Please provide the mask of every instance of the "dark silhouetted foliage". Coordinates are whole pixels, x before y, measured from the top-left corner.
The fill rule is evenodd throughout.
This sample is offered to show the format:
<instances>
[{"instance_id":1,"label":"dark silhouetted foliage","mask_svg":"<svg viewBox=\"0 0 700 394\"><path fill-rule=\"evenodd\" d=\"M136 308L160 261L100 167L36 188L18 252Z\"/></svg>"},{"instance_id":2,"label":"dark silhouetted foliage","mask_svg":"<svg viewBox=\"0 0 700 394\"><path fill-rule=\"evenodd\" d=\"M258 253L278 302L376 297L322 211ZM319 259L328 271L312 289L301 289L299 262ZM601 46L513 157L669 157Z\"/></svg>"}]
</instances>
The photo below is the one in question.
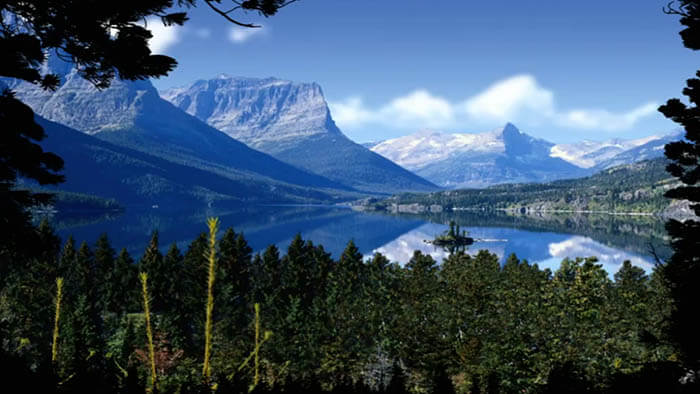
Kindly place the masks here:
<instances>
[{"instance_id":1,"label":"dark silhouetted foliage","mask_svg":"<svg viewBox=\"0 0 700 394\"><path fill-rule=\"evenodd\" d=\"M673 301L673 307L668 329L669 338L676 344L685 365L697 371L700 367L700 342L697 337L697 303L700 298L700 256L698 252L700 248L700 222L693 220L680 221L671 219L666 225L674 253L663 269ZM688 106L675 97L660 107L659 111L685 129L685 140L668 144L665 148L665 155L671 162L666 169L683 184L668 191L666 197L689 201L691 209L700 216L700 135L700 70L694 78L689 79L683 93L689 100ZM667 12L681 15L680 23L685 27L680 33L686 47L693 50L700 50L700 3L695 0L680 0L670 3Z\"/></svg>"}]
</instances>

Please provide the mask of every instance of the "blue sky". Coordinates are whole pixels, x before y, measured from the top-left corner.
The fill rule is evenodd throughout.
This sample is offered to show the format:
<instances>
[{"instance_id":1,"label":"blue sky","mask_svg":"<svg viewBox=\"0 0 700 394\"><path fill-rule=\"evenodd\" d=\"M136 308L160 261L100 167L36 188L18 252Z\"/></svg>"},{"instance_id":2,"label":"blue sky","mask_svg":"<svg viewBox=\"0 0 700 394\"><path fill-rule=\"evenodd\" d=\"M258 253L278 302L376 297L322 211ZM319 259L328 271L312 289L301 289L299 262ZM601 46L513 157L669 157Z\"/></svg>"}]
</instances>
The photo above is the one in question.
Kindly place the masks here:
<instances>
[{"instance_id":1,"label":"blue sky","mask_svg":"<svg viewBox=\"0 0 700 394\"><path fill-rule=\"evenodd\" d=\"M155 33L152 49L176 57L180 66L168 77L153 82L160 90L224 73L234 76L275 77L303 82L317 82L322 86L337 124L346 135L359 142L397 137L425 129L453 132L482 132L510 121L529 134L556 142L569 142L584 139L634 138L669 132L677 126L655 111L666 99L679 96L687 78L698 68L698 54L681 46L678 17L662 13L666 0L573 1L551 0L507 0L488 2L456 0L300 0L267 19L241 13L238 18L262 23L265 27L254 31L237 29L202 4L190 12L191 19L184 27L165 29L152 22Z\"/></svg>"}]
</instances>

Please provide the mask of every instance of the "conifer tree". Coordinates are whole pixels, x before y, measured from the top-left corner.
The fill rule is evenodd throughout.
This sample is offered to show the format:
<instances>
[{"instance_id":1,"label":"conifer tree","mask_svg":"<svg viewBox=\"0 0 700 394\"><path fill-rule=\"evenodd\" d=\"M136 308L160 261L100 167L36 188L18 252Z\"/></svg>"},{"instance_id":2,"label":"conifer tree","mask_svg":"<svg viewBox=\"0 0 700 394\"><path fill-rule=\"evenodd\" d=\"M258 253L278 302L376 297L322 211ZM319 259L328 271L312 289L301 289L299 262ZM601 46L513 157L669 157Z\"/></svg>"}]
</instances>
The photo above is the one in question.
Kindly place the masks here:
<instances>
[{"instance_id":1,"label":"conifer tree","mask_svg":"<svg viewBox=\"0 0 700 394\"><path fill-rule=\"evenodd\" d=\"M190 243L184 257L184 273L179 279L180 284L186 291L183 297L183 302L182 309L178 312L185 316L189 321L192 328L192 336L191 341L192 345L202 342L201 334L204 330L204 320L201 311L205 309L206 299L201 296L207 292L206 281L201 278L207 278L207 264L206 253L208 249L207 233L202 232Z\"/></svg>"},{"instance_id":2,"label":"conifer tree","mask_svg":"<svg viewBox=\"0 0 700 394\"><path fill-rule=\"evenodd\" d=\"M102 233L96 242L95 249L94 263L95 265L95 279L97 283L96 294L99 300L100 311L106 312L109 302L107 290L110 285L108 283L116 279L114 276L114 268L115 251L111 246L106 233Z\"/></svg>"},{"instance_id":3,"label":"conifer tree","mask_svg":"<svg viewBox=\"0 0 700 394\"><path fill-rule=\"evenodd\" d=\"M133 294L138 290L137 268L134 261L125 248L122 248L116 258L113 262L113 266L105 280L103 288L106 310L118 316L126 312L138 311L138 298Z\"/></svg>"},{"instance_id":4,"label":"conifer tree","mask_svg":"<svg viewBox=\"0 0 700 394\"><path fill-rule=\"evenodd\" d=\"M272 306L279 297L281 281L281 263L278 248L274 245L269 245L264 252L261 260L261 264L258 276L256 276L254 283L256 290L256 302L263 302L263 306ZM267 308L263 308L264 313Z\"/></svg>"},{"instance_id":5,"label":"conifer tree","mask_svg":"<svg viewBox=\"0 0 700 394\"><path fill-rule=\"evenodd\" d=\"M151 311L156 314L166 311L167 307L166 303L170 296L170 290L173 286L173 281L177 281L179 278L174 278L168 268L164 263L164 259L162 254L159 249L159 236L157 231L154 231L146 249L138 264L139 271L148 275L149 292L153 300L151 307Z\"/></svg>"},{"instance_id":6,"label":"conifer tree","mask_svg":"<svg viewBox=\"0 0 700 394\"><path fill-rule=\"evenodd\" d=\"M229 329L236 330L241 328L248 324L250 320L249 306L251 286L251 271L252 265L251 256L252 250L242 234L236 234L230 227L225 232L219 243L220 256L218 265L217 288L218 310L217 314L227 319L230 324L225 324Z\"/></svg>"},{"instance_id":7,"label":"conifer tree","mask_svg":"<svg viewBox=\"0 0 700 394\"><path fill-rule=\"evenodd\" d=\"M351 380L354 370L358 368L369 358L369 354L374 350L374 338L371 334L371 328L366 317L366 267L363 262L363 257L353 240L350 240L331 273L326 296L326 302L323 309L328 315L328 323L324 348L324 372L336 381L344 381Z\"/></svg>"},{"instance_id":8,"label":"conifer tree","mask_svg":"<svg viewBox=\"0 0 700 394\"><path fill-rule=\"evenodd\" d=\"M40 223L36 230L37 238L37 242L34 246L39 255L35 257L39 260L51 265L53 270L52 274L56 274L55 270L57 269L57 258L61 249L61 241L49 223L47 219L43 219Z\"/></svg>"},{"instance_id":9,"label":"conifer tree","mask_svg":"<svg viewBox=\"0 0 700 394\"><path fill-rule=\"evenodd\" d=\"M438 276L438 267L431 255L425 255L416 250L411 258L404 268L402 288L400 294L402 304L398 324L392 335L401 339L398 354L408 368L417 370L429 375L436 371L442 366L450 346L446 341L446 337L439 322L442 320L441 313L444 309L442 298L441 286Z\"/></svg>"},{"instance_id":10,"label":"conifer tree","mask_svg":"<svg viewBox=\"0 0 700 394\"><path fill-rule=\"evenodd\" d=\"M298 297L304 307L308 307L310 304L309 290L311 286L310 279L311 277L309 249L314 245L308 242L305 243L300 234L297 234L292 241L287 249L287 253L282 259L282 278L281 276L283 293L282 297L284 301L290 297Z\"/></svg>"},{"instance_id":11,"label":"conifer tree","mask_svg":"<svg viewBox=\"0 0 700 394\"><path fill-rule=\"evenodd\" d=\"M51 365L47 355L51 354L47 347L51 341L48 321L52 319L50 310L55 294L55 286L52 286L59 274L57 260L61 242L45 220L35 231L33 241L34 257L16 254L11 260L0 263L0 336L0 356L3 352L24 354L35 365ZM75 256L75 249L71 247L71 257ZM1 259L9 256L0 254Z\"/></svg>"},{"instance_id":12,"label":"conifer tree","mask_svg":"<svg viewBox=\"0 0 700 394\"><path fill-rule=\"evenodd\" d=\"M72 236L70 235L62 247L58 265L58 276L67 277L68 270L71 268L75 261L76 253L75 246L75 242Z\"/></svg>"},{"instance_id":13,"label":"conifer tree","mask_svg":"<svg viewBox=\"0 0 700 394\"><path fill-rule=\"evenodd\" d=\"M698 251L700 247L700 221L696 220L669 220L666 226L674 253L663 269L674 302L668 335L677 346L687 366L696 370L700 367L700 343L697 339L697 302L700 298L700 255ZM658 110L667 117L685 128L685 140L666 144L665 155L671 162L666 169L673 175L678 178L682 185L666 192L666 197L689 201L696 216L700 216L700 106L700 69L696 74L697 78L687 79L687 86L682 93L688 97L689 106L675 98L670 100ZM666 12L681 15L680 23L686 27L680 32L684 45L691 50L700 50L700 3L696 0L680 0L670 2Z\"/></svg>"},{"instance_id":14,"label":"conifer tree","mask_svg":"<svg viewBox=\"0 0 700 394\"><path fill-rule=\"evenodd\" d=\"M105 370L105 341L102 318L96 291L95 264L94 256L87 243L83 242L75 255L72 265L68 266L65 279L66 295L65 311L67 312L61 332L63 332L65 355L63 365L67 374L76 374L75 385L81 386L87 382L98 380Z\"/></svg>"},{"instance_id":15,"label":"conifer tree","mask_svg":"<svg viewBox=\"0 0 700 394\"><path fill-rule=\"evenodd\" d=\"M191 340L192 328L191 322L188 317L184 312L189 290L180 279L184 277L184 257L177 246L174 242L169 248L166 254L163 258L163 266L167 271L171 279L167 281L167 298L162 303L164 310L162 321L160 328L164 333L171 344L177 348L183 348L187 347L191 348L193 344Z\"/></svg>"}]
</instances>

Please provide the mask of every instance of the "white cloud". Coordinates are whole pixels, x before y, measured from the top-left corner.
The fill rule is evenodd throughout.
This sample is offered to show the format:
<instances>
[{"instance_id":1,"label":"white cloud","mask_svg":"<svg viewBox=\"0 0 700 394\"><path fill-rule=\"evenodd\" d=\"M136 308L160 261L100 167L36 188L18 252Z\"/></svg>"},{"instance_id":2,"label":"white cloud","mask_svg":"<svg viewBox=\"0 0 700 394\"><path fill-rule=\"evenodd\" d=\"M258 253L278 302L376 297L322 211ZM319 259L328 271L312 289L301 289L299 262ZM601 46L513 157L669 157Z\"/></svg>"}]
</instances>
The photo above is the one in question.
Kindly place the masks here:
<instances>
[{"instance_id":1,"label":"white cloud","mask_svg":"<svg viewBox=\"0 0 700 394\"><path fill-rule=\"evenodd\" d=\"M429 127L433 127L454 122L454 110L452 104L448 101L442 98L431 95L427 90L417 90L407 95L394 99L386 106L382 108L380 116L384 118L389 118L402 123L412 123L416 122L425 124Z\"/></svg>"},{"instance_id":2,"label":"white cloud","mask_svg":"<svg viewBox=\"0 0 700 394\"><path fill-rule=\"evenodd\" d=\"M230 28L229 35L229 39L234 43L240 44L246 42L252 38L266 33L266 30L264 30L264 26L257 28L248 28L235 26Z\"/></svg>"},{"instance_id":3,"label":"white cloud","mask_svg":"<svg viewBox=\"0 0 700 394\"><path fill-rule=\"evenodd\" d=\"M339 124L351 127L367 123L373 122L376 117L371 111L365 108L361 98L359 97L350 97L343 101L339 102L333 102L329 103L330 108L333 115L334 120Z\"/></svg>"},{"instance_id":4,"label":"white cloud","mask_svg":"<svg viewBox=\"0 0 700 394\"><path fill-rule=\"evenodd\" d=\"M529 124L554 124L564 127L597 131L620 131L632 129L641 119L656 113L657 104L652 102L641 105L627 112L617 113L602 109L570 109L562 111L557 108L554 93L550 90L539 85L533 75L522 74L501 80L494 83L481 92L465 99L452 102L422 89L416 90L396 98L376 108L369 108L360 97L352 97L342 101L330 103L331 111L335 120L341 128L354 128L369 125L377 125L394 128L404 128L409 127L413 130L428 128L462 128L466 125L477 124L487 124L511 122Z\"/></svg>"},{"instance_id":5,"label":"white cloud","mask_svg":"<svg viewBox=\"0 0 700 394\"><path fill-rule=\"evenodd\" d=\"M596 256L598 259L598 263L603 265L603 267L611 276L618 271L621 265L625 260L629 260L633 265L642 268L649 273L653 269L653 265L648 259L603 245L587 237L577 236L576 236L561 242L549 244L548 248L550 255L559 261L567 257L573 259L577 257L584 257ZM558 267L556 266L551 268L555 271Z\"/></svg>"},{"instance_id":6,"label":"white cloud","mask_svg":"<svg viewBox=\"0 0 700 394\"><path fill-rule=\"evenodd\" d=\"M433 127L440 127L454 123L454 108L450 102L442 98L432 95L425 90L417 90L404 96L394 99L376 111L369 109L360 97L355 96L342 101L329 103L334 119L338 124L348 127L371 123L402 125L407 127L418 124Z\"/></svg>"},{"instance_id":7,"label":"white cloud","mask_svg":"<svg viewBox=\"0 0 700 394\"><path fill-rule=\"evenodd\" d=\"M152 52L158 54L164 53L171 47L179 42L181 38L182 27L177 25L165 26L163 24L159 18L148 18L146 28L150 30L153 36L149 41L149 47Z\"/></svg>"},{"instance_id":8,"label":"white cloud","mask_svg":"<svg viewBox=\"0 0 700 394\"><path fill-rule=\"evenodd\" d=\"M568 126L585 129L599 129L607 131L625 130L631 128L641 119L657 112L658 103L647 103L627 112L618 114L603 110L572 110L559 115L558 123L564 126Z\"/></svg>"},{"instance_id":9,"label":"white cloud","mask_svg":"<svg viewBox=\"0 0 700 394\"><path fill-rule=\"evenodd\" d=\"M554 110L554 96L552 92L538 85L534 77L529 75L518 75L495 83L484 91L469 99L464 104L464 108L469 115L475 118L485 118L505 122L512 120L524 111L528 111L550 117Z\"/></svg>"}]
</instances>

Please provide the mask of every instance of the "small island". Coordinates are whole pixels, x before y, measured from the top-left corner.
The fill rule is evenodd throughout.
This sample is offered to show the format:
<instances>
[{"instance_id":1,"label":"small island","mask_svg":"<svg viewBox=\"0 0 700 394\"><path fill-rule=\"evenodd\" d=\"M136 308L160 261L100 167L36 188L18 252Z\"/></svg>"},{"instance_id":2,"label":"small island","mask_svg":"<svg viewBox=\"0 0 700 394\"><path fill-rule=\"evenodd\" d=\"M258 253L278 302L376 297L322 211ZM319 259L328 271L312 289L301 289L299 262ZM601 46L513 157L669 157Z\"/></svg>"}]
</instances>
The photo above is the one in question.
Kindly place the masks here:
<instances>
[{"instance_id":1,"label":"small island","mask_svg":"<svg viewBox=\"0 0 700 394\"><path fill-rule=\"evenodd\" d=\"M467 230L462 230L460 234L460 226L453 221L449 222L450 229L437 236L431 241L424 241L426 242L442 248L452 253L456 251L464 251L467 246L471 245L476 241L472 238L467 236Z\"/></svg>"}]
</instances>

